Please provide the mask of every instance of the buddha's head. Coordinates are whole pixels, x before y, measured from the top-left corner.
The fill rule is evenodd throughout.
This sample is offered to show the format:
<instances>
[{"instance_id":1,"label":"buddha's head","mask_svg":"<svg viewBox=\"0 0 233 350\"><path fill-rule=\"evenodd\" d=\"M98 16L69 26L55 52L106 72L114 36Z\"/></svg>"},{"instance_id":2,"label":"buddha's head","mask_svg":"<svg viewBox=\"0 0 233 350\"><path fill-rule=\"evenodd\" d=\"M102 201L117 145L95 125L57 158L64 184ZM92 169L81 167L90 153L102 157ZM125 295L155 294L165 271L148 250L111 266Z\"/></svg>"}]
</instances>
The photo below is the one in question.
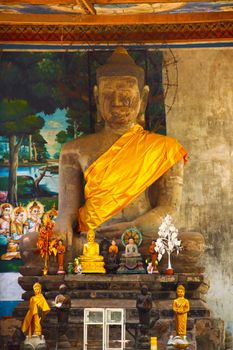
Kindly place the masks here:
<instances>
[{"instance_id":1,"label":"buddha's head","mask_svg":"<svg viewBox=\"0 0 233 350\"><path fill-rule=\"evenodd\" d=\"M129 238L129 243L130 245L134 245L135 243L133 238Z\"/></svg>"},{"instance_id":2,"label":"buddha's head","mask_svg":"<svg viewBox=\"0 0 233 350\"><path fill-rule=\"evenodd\" d=\"M91 243L95 242L95 234L94 230L89 230L87 233L87 239L89 243Z\"/></svg>"},{"instance_id":3,"label":"buddha's head","mask_svg":"<svg viewBox=\"0 0 233 350\"><path fill-rule=\"evenodd\" d=\"M37 282L33 285L33 288L35 295L41 294L42 288L41 284Z\"/></svg>"},{"instance_id":4,"label":"buddha's head","mask_svg":"<svg viewBox=\"0 0 233 350\"><path fill-rule=\"evenodd\" d=\"M185 295L185 289L183 285L179 285L177 288L177 296L180 297L184 297Z\"/></svg>"},{"instance_id":5,"label":"buddha's head","mask_svg":"<svg viewBox=\"0 0 233 350\"><path fill-rule=\"evenodd\" d=\"M144 85L144 70L136 64L132 58L124 48L117 48L107 62L107 63L97 69L97 86L94 87L94 93L98 112L104 120L106 125L113 129L124 129L129 128L138 122L140 122L140 119L144 114L147 102L149 87Z\"/></svg>"}]
</instances>

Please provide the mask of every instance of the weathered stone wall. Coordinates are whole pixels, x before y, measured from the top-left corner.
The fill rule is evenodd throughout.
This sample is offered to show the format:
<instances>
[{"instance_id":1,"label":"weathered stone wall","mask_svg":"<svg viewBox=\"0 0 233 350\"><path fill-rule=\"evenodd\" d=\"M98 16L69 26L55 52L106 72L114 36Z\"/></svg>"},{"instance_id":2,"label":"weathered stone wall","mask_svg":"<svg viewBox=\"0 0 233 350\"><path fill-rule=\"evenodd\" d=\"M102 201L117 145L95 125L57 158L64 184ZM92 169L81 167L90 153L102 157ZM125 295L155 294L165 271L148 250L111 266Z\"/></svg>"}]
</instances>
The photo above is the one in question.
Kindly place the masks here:
<instances>
[{"instance_id":1,"label":"weathered stone wall","mask_svg":"<svg viewBox=\"0 0 233 350\"><path fill-rule=\"evenodd\" d=\"M233 175L233 53L233 49L181 49L173 51L178 62L178 91L174 106L167 116L167 128L168 134L177 138L189 152L189 162L185 167L185 174L180 226L190 230L198 230L205 236L207 248L205 255L206 272L210 280L211 286L208 296L210 305L216 316L221 318L233 326ZM168 104L172 97L173 92L171 88L167 98Z\"/></svg>"}]
</instances>

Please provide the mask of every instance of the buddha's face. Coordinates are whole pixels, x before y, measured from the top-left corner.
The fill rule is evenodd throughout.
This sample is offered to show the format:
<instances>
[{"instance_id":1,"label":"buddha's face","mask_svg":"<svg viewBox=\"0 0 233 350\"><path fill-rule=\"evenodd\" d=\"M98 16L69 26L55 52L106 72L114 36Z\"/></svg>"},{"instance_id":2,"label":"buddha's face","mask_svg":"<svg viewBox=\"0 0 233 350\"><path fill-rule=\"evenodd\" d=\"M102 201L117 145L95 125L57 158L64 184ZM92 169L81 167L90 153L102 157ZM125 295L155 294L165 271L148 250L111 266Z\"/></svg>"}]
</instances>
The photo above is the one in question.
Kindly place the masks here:
<instances>
[{"instance_id":1,"label":"buddha's face","mask_svg":"<svg viewBox=\"0 0 233 350\"><path fill-rule=\"evenodd\" d=\"M183 289L179 288L177 290L177 296L180 297L184 297L185 293Z\"/></svg>"},{"instance_id":2,"label":"buddha's face","mask_svg":"<svg viewBox=\"0 0 233 350\"><path fill-rule=\"evenodd\" d=\"M35 295L37 295L41 293L41 289L40 285L36 284L33 286L33 288Z\"/></svg>"},{"instance_id":3,"label":"buddha's face","mask_svg":"<svg viewBox=\"0 0 233 350\"><path fill-rule=\"evenodd\" d=\"M99 78L98 93L98 106L100 113L106 124L112 128L116 128L127 127L132 125L136 123L137 117L139 113L141 100L139 88L137 78L130 76L108 76Z\"/></svg>"},{"instance_id":4,"label":"buddha's face","mask_svg":"<svg viewBox=\"0 0 233 350\"><path fill-rule=\"evenodd\" d=\"M88 231L88 235L87 238L89 243L93 243L95 240L95 235L94 231Z\"/></svg>"},{"instance_id":5,"label":"buddha's face","mask_svg":"<svg viewBox=\"0 0 233 350\"><path fill-rule=\"evenodd\" d=\"M129 244L132 245L134 244L134 239L132 238L129 239Z\"/></svg>"}]
</instances>

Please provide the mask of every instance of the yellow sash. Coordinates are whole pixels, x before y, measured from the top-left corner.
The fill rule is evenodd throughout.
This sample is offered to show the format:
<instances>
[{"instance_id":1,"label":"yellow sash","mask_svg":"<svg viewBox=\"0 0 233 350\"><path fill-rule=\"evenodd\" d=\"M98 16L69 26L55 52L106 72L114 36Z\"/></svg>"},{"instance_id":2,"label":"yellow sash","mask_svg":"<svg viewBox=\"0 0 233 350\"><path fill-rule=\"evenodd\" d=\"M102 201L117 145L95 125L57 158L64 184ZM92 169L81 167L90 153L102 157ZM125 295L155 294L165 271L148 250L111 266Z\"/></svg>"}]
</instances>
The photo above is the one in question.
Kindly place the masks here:
<instances>
[{"instance_id":1,"label":"yellow sash","mask_svg":"<svg viewBox=\"0 0 233 350\"><path fill-rule=\"evenodd\" d=\"M125 207L141 193L161 176L178 161L183 158L186 160L187 152L175 139L146 131L138 123L122 136L85 171L84 175L86 183L85 190L85 205L79 209L79 227L80 231L86 231L89 229L94 229L109 219Z\"/></svg>"}]
</instances>

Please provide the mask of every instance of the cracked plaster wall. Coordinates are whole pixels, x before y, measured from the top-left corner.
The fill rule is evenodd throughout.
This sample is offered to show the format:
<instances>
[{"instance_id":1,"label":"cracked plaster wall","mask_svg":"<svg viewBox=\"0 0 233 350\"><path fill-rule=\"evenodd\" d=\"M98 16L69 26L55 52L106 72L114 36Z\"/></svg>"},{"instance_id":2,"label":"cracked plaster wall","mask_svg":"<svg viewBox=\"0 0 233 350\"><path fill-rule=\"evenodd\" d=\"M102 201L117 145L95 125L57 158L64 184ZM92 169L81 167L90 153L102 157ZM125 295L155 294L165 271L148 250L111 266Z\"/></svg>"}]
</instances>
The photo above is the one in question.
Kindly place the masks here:
<instances>
[{"instance_id":1,"label":"cracked plaster wall","mask_svg":"<svg viewBox=\"0 0 233 350\"><path fill-rule=\"evenodd\" d=\"M220 317L225 321L227 326L233 327L233 146L233 49L186 49L172 50L178 62L178 93L171 112L167 116L167 134L175 137L185 146L189 154L189 162L185 167L183 196L179 227L191 230L197 230L204 235L207 247L204 259L207 274L211 284L208 296L208 302L216 317ZM166 102L169 104L172 99L173 93L172 87L168 93ZM171 79L175 71L171 69L169 73ZM170 53L165 53L165 57Z\"/></svg>"}]
</instances>

